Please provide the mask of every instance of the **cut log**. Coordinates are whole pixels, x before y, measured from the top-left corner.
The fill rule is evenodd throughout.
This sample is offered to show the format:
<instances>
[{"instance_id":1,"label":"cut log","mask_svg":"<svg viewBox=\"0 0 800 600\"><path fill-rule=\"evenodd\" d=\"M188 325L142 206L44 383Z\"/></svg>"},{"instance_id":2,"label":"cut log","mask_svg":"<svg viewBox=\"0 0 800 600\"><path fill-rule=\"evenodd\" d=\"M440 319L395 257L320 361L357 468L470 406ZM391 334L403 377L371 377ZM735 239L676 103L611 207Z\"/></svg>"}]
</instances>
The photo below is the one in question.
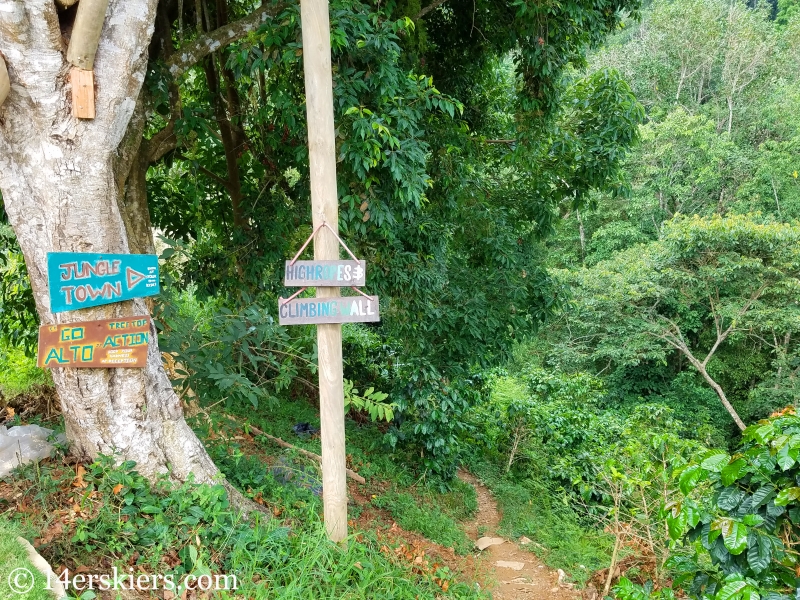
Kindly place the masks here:
<instances>
[{"instance_id":1,"label":"cut log","mask_svg":"<svg viewBox=\"0 0 800 600\"><path fill-rule=\"evenodd\" d=\"M91 71L94 65L95 55L97 50L109 0L80 0L73 28L67 53L67 60L73 65L82 69Z\"/></svg>"},{"instance_id":2,"label":"cut log","mask_svg":"<svg viewBox=\"0 0 800 600\"><path fill-rule=\"evenodd\" d=\"M93 71L89 70L84 70L74 66L70 71L70 76L72 88L72 113L74 117L85 119L95 119L95 113L94 80Z\"/></svg>"},{"instance_id":3,"label":"cut log","mask_svg":"<svg viewBox=\"0 0 800 600\"><path fill-rule=\"evenodd\" d=\"M295 450L304 455L320 462L322 461L322 457L316 454L293 445L277 437L270 435L251 425L247 425L248 429L257 435L260 435L267 438L278 445L285 448ZM346 469L347 476L359 483L366 484L366 479L350 469Z\"/></svg>"},{"instance_id":4,"label":"cut log","mask_svg":"<svg viewBox=\"0 0 800 600\"><path fill-rule=\"evenodd\" d=\"M0 57L0 104L1 106L9 94L10 88L10 82L9 77L5 63L2 57Z\"/></svg>"}]
</instances>

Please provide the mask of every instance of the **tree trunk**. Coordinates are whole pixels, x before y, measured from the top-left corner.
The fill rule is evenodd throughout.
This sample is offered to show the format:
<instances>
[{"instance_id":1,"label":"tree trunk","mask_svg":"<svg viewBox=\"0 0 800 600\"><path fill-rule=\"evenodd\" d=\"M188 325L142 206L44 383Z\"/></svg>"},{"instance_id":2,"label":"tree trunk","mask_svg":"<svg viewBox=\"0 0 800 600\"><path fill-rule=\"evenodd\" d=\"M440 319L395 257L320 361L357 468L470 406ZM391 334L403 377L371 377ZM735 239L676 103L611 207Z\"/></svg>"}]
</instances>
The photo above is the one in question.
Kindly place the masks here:
<instances>
[{"instance_id":1,"label":"tree trunk","mask_svg":"<svg viewBox=\"0 0 800 600\"><path fill-rule=\"evenodd\" d=\"M41 323L49 324L150 314L143 299L58 314L50 313L47 274L47 253L55 251L124 253L151 249L142 165L138 164L143 120L140 93L146 69L148 44L152 35L157 0L111 0L94 63L97 117L89 122L71 117L68 72L55 5L51 0L0 0L0 52L6 57L12 86L7 102L0 108L0 185L8 217L23 250ZM192 472L197 482L211 482L219 472L185 421L181 405L164 371L153 326L146 368L86 369L54 368L52 372L73 453L86 459L117 452L120 460L135 460L139 471L150 478L169 471L173 479L184 482Z\"/></svg>"},{"instance_id":2,"label":"tree trunk","mask_svg":"<svg viewBox=\"0 0 800 600\"><path fill-rule=\"evenodd\" d=\"M721 402L739 428L742 432L746 427L745 423L741 419L735 409L730 403L720 385L709 375L707 370L699 363L694 366L699 370L701 374L717 394Z\"/></svg>"}]
</instances>

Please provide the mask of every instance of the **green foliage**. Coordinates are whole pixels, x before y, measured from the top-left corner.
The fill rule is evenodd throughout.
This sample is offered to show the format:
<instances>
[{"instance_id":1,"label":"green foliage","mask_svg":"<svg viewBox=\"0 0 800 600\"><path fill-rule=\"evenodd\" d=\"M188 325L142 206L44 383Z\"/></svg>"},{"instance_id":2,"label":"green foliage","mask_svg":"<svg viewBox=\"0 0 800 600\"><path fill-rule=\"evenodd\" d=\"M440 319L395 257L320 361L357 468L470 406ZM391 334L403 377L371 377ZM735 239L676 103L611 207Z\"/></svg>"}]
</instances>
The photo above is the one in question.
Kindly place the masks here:
<instances>
[{"instance_id":1,"label":"green foliage","mask_svg":"<svg viewBox=\"0 0 800 600\"><path fill-rule=\"evenodd\" d=\"M161 330L159 339L161 350L172 355L174 364L173 376L185 388L191 388L205 403L224 402L227 407L237 403L245 403L257 408L261 402L274 406L278 401L276 394L286 390L296 381L311 385L303 376L315 372L314 349L306 331L292 331L279 327L268 309L256 303L250 304L237 312L213 302L202 304L189 292L166 299L161 306L158 319Z\"/></svg>"},{"instance_id":2,"label":"green foliage","mask_svg":"<svg viewBox=\"0 0 800 600\"><path fill-rule=\"evenodd\" d=\"M404 367L403 378L406 384L394 392L392 398L397 407L398 421L385 436L385 441L393 448L412 446L420 448L419 466L424 474L430 474L444 486L455 474L460 456L461 438L468 429L466 415L479 394L473 381L467 380L459 385L451 384L436 370L425 364L413 363Z\"/></svg>"},{"instance_id":3,"label":"green foliage","mask_svg":"<svg viewBox=\"0 0 800 600\"><path fill-rule=\"evenodd\" d=\"M744 432L742 446L734 455L718 450L709 451L676 472L678 485L685 497L666 506L670 535L674 539L685 539L695 554L676 563L675 568L681 574L675 585L688 585L696 598L788 598L799 584L796 572L797 559L792 547L798 542L797 527L800 520L800 499L798 454L800 450L800 418L790 413L752 425Z\"/></svg>"},{"instance_id":4,"label":"green foliage","mask_svg":"<svg viewBox=\"0 0 800 600\"><path fill-rule=\"evenodd\" d=\"M753 380L763 376L763 368L771 360L795 355L797 350L791 341L800 324L796 299L800 283L800 228L795 224L778 223L757 215L731 215L724 217L677 217L664 224L660 240L615 254L613 259L582 270L560 272L566 284L572 285L573 297L571 309L552 325L548 362L569 369L586 368L612 372L618 369L630 370L643 365L652 373L654 365L663 364L674 370L695 369L719 378L732 393L739 387L738 403L746 400ZM741 355L746 349L765 357L757 361ZM795 385L784 377L778 387ZM774 405L761 409L774 410Z\"/></svg>"},{"instance_id":5,"label":"green foliage","mask_svg":"<svg viewBox=\"0 0 800 600\"><path fill-rule=\"evenodd\" d=\"M648 582L643 585L638 585L623 576L618 583L612 590L617 600L675 600L676 596L673 590L669 589L664 589L654 590L652 582Z\"/></svg>"},{"instance_id":6,"label":"green foliage","mask_svg":"<svg viewBox=\"0 0 800 600\"><path fill-rule=\"evenodd\" d=\"M36 367L36 359L28 355L19 347L4 348L0 346L0 396L11 398L29 391L36 386L51 384L52 380L48 371Z\"/></svg>"},{"instance_id":7,"label":"green foliage","mask_svg":"<svg viewBox=\"0 0 800 600\"><path fill-rule=\"evenodd\" d=\"M0 220L0 343L4 346L19 346L29 355L34 354L38 337L38 319L35 302L23 256L10 227Z\"/></svg>"},{"instance_id":8,"label":"green foliage","mask_svg":"<svg viewBox=\"0 0 800 600\"><path fill-rule=\"evenodd\" d=\"M346 414L352 409L365 412L369 415L372 421L377 421L381 420L389 422L393 420L396 404L384 402L389 395L378 391L372 387L368 388L361 394L352 386L354 385L352 381L344 379L344 401Z\"/></svg>"},{"instance_id":9,"label":"green foliage","mask_svg":"<svg viewBox=\"0 0 800 600\"><path fill-rule=\"evenodd\" d=\"M448 570L418 576L380 551L381 543L370 531L349 539L345 548L327 541L321 520L319 499L308 491L277 485L253 459L220 461L230 476L239 473L237 482L258 488L259 496L282 511L281 518L266 518L256 511L247 522L230 506L224 486L189 483L176 487L163 480L151 486L129 462L115 467L112 457L102 457L88 468L82 479L86 485L81 494L82 511L71 534L57 537L43 551L51 562L88 565L99 556L127 571L130 564L136 573L158 573L179 582L185 574L223 573L236 578L237 590L218 593L223 598L246 596L250 598L310 599L330 596L354 598L396 598L400 600L438 596L463 600L483 597L465 584L456 581ZM448 581L450 587L445 594L434 578ZM55 482L56 489L65 482Z\"/></svg>"}]
</instances>

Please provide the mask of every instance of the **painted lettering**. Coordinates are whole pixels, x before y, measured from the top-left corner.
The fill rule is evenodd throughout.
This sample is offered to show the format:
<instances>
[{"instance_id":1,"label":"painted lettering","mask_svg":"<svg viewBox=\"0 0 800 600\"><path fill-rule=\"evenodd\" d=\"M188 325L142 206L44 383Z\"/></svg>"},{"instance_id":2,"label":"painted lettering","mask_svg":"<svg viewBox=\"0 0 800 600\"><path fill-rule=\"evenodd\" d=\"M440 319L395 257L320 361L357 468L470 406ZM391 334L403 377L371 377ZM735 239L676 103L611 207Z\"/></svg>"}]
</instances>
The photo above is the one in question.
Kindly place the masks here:
<instances>
[{"instance_id":1,"label":"painted lettering","mask_svg":"<svg viewBox=\"0 0 800 600\"><path fill-rule=\"evenodd\" d=\"M61 331L60 341L73 341L83 339L85 334L84 328L80 327L76 327L74 328L66 328Z\"/></svg>"},{"instance_id":2,"label":"painted lettering","mask_svg":"<svg viewBox=\"0 0 800 600\"><path fill-rule=\"evenodd\" d=\"M51 348L45 360L44 364L49 365L51 361L55 361L60 364L68 363L70 360L63 358L63 348Z\"/></svg>"}]
</instances>

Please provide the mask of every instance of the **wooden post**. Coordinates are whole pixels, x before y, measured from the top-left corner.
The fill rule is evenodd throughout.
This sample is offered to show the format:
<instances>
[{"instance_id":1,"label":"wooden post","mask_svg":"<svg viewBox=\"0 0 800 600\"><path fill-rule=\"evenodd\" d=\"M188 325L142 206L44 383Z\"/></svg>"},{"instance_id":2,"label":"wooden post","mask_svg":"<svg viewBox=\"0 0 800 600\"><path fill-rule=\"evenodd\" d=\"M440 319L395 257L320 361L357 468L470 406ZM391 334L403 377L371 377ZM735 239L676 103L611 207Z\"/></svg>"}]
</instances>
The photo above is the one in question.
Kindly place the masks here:
<instances>
[{"instance_id":1,"label":"wooden post","mask_svg":"<svg viewBox=\"0 0 800 600\"><path fill-rule=\"evenodd\" d=\"M313 228L317 228L323 221L338 231L338 196L337 191L329 12L327 0L301 0L301 14L310 171L311 195ZM347 498L341 324L319 324L317 328L319 371L323 487L324 520L328 537L335 542L342 542L347 536ZM318 231L314 243L314 256L316 260L339 260L339 245L333 234L325 227ZM317 297L339 297L339 287L317 287Z\"/></svg>"},{"instance_id":2,"label":"wooden post","mask_svg":"<svg viewBox=\"0 0 800 600\"><path fill-rule=\"evenodd\" d=\"M79 3L67 53L67 59L71 64L84 70L92 70L96 52L99 42L109 0L81 0Z\"/></svg>"},{"instance_id":3,"label":"wooden post","mask_svg":"<svg viewBox=\"0 0 800 600\"><path fill-rule=\"evenodd\" d=\"M10 91L10 82L9 77L5 63L2 57L0 57L0 105L2 105L8 95Z\"/></svg>"}]
</instances>

